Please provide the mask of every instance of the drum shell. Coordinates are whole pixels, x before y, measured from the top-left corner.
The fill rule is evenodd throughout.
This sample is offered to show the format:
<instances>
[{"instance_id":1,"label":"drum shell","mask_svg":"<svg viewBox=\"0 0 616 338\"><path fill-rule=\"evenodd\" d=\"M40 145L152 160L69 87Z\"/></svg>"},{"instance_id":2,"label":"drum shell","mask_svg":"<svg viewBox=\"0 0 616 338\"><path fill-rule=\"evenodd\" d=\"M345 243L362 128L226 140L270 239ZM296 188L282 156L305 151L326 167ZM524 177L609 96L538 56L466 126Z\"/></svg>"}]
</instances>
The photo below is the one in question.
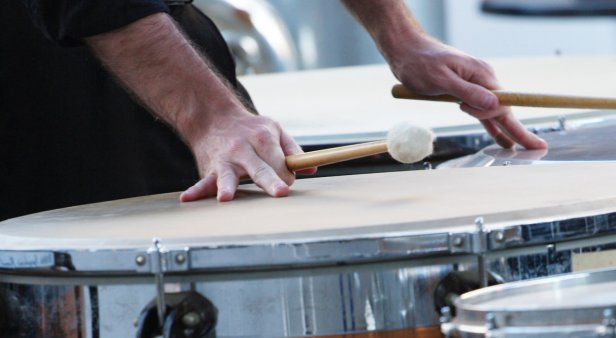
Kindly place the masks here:
<instances>
[{"instance_id":1,"label":"drum shell","mask_svg":"<svg viewBox=\"0 0 616 338\"><path fill-rule=\"evenodd\" d=\"M166 291L171 293L192 290L199 292L213 302L218 311L217 337L279 337L334 336L356 333L372 334L368 337L382 337L376 332L383 331L423 332L422 337L440 337L438 325L439 315L434 309L432 295L438 282L454 269L473 265L468 256L446 259L439 258L405 262L394 262L345 267L337 267L218 275L167 276ZM20 319L26 326L7 338L27 336L32 338L53 336L72 337L134 337L136 330L134 324L141 311L157 295L153 277L70 278L81 285L73 285L65 278L39 278L32 285L26 276L0 276L0 288L18 294L22 304L28 304L28 316ZM92 336L97 327L100 332Z\"/></svg>"},{"instance_id":2,"label":"drum shell","mask_svg":"<svg viewBox=\"0 0 616 338\"><path fill-rule=\"evenodd\" d=\"M167 276L167 292L195 290L212 301L218 310L217 337L279 337L332 336L356 333L372 333L374 337L380 337L376 332L398 331L409 332L424 332L422 337L440 337L439 330L440 315L434 307L434 292L438 284L452 271L476 270L476 256L461 255L405 261L373 263L354 266L321 267L262 272L251 272L217 275L185 275ZM28 337L46 337L62 330L72 332L73 336L92 337L91 333L98 327L100 337L134 336L136 329L134 323L142 310L156 295L154 276L110 277L35 278L11 274L0 276L0 288L19 294L22 310L28 317L20 319L29 325L22 328ZM570 272L572 256L578 253L615 249L614 239L608 236L603 238L566 243L563 248L542 246L491 253L486 257L489 271L509 282ZM63 332L64 338L72 336ZM472 337L466 333L462 337Z\"/></svg>"}]
</instances>

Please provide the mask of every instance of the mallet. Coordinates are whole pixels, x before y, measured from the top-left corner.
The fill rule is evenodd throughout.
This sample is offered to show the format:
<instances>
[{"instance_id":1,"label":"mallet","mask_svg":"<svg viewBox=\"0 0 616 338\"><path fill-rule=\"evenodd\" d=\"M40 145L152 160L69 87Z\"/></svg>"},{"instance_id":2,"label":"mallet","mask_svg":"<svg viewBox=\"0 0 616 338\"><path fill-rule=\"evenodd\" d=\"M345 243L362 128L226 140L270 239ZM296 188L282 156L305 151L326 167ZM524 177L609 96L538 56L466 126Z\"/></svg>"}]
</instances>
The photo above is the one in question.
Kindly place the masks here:
<instances>
[{"instance_id":1,"label":"mallet","mask_svg":"<svg viewBox=\"0 0 616 338\"><path fill-rule=\"evenodd\" d=\"M544 94L535 94L514 92L499 90L492 91L498 98L501 104L505 106L519 106L534 107L557 108L571 108L594 109L616 109L616 98L589 97L581 96L554 95ZM412 91L400 84L396 84L392 89L392 94L395 98L421 100L449 102L454 102L459 103L461 99L448 95L443 95L431 96L419 94Z\"/></svg>"},{"instance_id":2,"label":"mallet","mask_svg":"<svg viewBox=\"0 0 616 338\"><path fill-rule=\"evenodd\" d=\"M319 150L301 154L286 156L287 167L292 171L296 171L350 160L382 153L389 152L392 157L398 161L404 163L413 163L421 160L431 154L433 150L434 135L430 130L407 123L400 123L392 128L388 133L386 140L377 141Z\"/></svg>"}]
</instances>

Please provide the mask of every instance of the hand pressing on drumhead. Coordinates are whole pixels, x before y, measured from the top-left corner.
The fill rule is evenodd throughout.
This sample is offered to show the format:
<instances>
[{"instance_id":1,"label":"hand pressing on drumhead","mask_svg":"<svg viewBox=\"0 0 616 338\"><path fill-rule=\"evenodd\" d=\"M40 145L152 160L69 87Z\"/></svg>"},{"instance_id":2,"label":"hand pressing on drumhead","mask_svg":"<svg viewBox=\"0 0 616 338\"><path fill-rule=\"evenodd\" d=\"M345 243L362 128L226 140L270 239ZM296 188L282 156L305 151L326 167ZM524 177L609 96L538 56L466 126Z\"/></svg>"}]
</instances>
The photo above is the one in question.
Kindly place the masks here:
<instances>
[{"instance_id":1,"label":"hand pressing on drumhead","mask_svg":"<svg viewBox=\"0 0 616 338\"><path fill-rule=\"evenodd\" d=\"M277 197L287 195L295 175L286 168L285 156L301 152L300 147L271 119L253 114L236 94L234 88L221 77L205 56L200 54L184 36L167 14L159 13L144 18L114 31L90 37L86 41L95 54L126 88L143 104L177 131L193 152L202 178L198 183L181 194L181 201L190 201L202 198L217 196L220 201L229 201L233 198L241 178L249 177L269 194ZM301 172L307 174L313 173L315 168Z\"/></svg>"},{"instance_id":2,"label":"hand pressing on drumhead","mask_svg":"<svg viewBox=\"0 0 616 338\"><path fill-rule=\"evenodd\" d=\"M181 194L180 201L189 201L216 196L219 201L229 201L233 199L241 178L249 177L268 194L274 197L286 196L295 179L295 174L286 168L285 156L303 152L297 144L277 123L267 117L254 115L240 108L234 111L219 115L208 121L207 125L192 147L198 164L202 179L194 185ZM307 174L315 173L315 168L301 172Z\"/></svg>"},{"instance_id":3,"label":"hand pressing on drumhead","mask_svg":"<svg viewBox=\"0 0 616 338\"><path fill-rule=\"evenodd\" d=\"M391 67L393 73L406 87L420 94L429 95L439 95L448 94L458 97L463 103L460 108L480 120L488 132L501 146L508 148L517 143L529 149L547 148L546 142L525 129L508 108L500 105L497 97L489 91L500 88L491 67L486 63L463 53L430 37L423 31L402 0L381 1L363 0L343 0L344 3L368 30Z\"/></svg>"}]
</instances>

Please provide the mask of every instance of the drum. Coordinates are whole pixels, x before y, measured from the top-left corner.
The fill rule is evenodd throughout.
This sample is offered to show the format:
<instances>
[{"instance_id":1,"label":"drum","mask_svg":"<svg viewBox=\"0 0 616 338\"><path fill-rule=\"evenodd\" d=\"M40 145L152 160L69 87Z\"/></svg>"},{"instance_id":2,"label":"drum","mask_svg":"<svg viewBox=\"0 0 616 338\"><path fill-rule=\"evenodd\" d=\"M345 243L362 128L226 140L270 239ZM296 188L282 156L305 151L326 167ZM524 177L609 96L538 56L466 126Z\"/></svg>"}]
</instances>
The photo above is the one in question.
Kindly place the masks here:
<instances>
[{"instance_id":1,"label":"drum","mask_svg":"<svg viewBox=\"0 0 616 338\"><path fill-rule=\"evenodd\" d=\"M442 168L480 167L489 166L525 165L544 164L563 162L590 161L616 161L616 149L613 145L616 141L616 120L612 119L599 122L591 123L540 134L549 144L549 149L541 150L528 150L518 147L511 149L503 149L495 145L489 146L474 154L444 162L437 167Z\"/></svg>"},{"instance_id":2,"label":"drum","mask_svg":"<svg viewBox=\"0 0 616 338\"><path fill-rule=\"evenodd\" d=\"M460 111L457 104L394 99L390 93L392 85L398 82L391 73L387 65L373 65L273 74L266 74L242 77L241 81L249 91L260 112L275 119L307 150L315 150L327 147L384 139L388 130L397 123L405 121L433 129L437 137L433 155L426 161L435 166L448 160L475 153L493 143L476 119ZM612 79L616 77L616 57L611 56L575 57L545 57L489 60L504 88L515 91L597 96L612 96L611 87ZM593 111L578 109L551 109L516 107L514 113L528 127L539 133L560 130L564 118L569 126L599 122L616 117L616 111ZM321 173L340 170L352 173L415 169L422 167L394 163L388 156L381 155L337 166L321 168Z\"/></svg>"},{"instance_id":3,"label":"drum","mask_svg":"<svg viewBox=\"0 0 616 338\"><path fill-rule=\"evenodd\" d=\"M614 245L616 234L616 163L548 165L412 171L306 179L297 181L288 198L270 198L254 185L243 185L235 201L221 204L212 199L182 204L175 193L94 204L44 212L0 222L0 328L3 338L22 337L301 337L312 336L365 338L402 337L440 337L439 312L456 294L491 283L570 272L572 253Z\"/></svg>"},{"instance_id":4,"label":"drum","mask_svg":"<svg viewBox=\"0 0 616 338\"><path fill-rule=\"evenodd\" d=\"M442 325L443 331L448 337L494 337L505 338L516 337L535 338L544 337L559 338L572 337L581 338L616 337L616 270L611 269L531 280L490 287L465 294L455 301L457 314L455 319L449 320Z\"/></svg>"}]
</instances>

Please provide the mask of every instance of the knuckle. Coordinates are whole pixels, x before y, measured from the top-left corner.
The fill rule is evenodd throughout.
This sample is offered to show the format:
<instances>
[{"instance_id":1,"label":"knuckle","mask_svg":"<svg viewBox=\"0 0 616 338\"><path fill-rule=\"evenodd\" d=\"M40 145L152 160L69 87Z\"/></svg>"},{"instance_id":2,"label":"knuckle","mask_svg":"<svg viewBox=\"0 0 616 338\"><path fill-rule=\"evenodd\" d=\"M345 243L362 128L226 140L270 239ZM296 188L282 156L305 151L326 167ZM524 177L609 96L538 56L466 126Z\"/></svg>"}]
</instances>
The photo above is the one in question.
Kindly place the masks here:
<instances>
[{"instance_id":1,"label":"knuckle","mask_svg":"<svg viewBox=\"0 0 616 338\"><path fill-rule=\"evenodd\" d=\"M260 127L256 127L253 131L253 137L257 145L262 146L264 146L270 144L273 138L273 134L269 128L265 126L258 126Z\"/></svg>"},{"instance_id":2,"label":"knuckle","mask_svg":"<svg viewBox=\"0 0 616 338\"><path fill-rule=\"evenodd\" d=\"M254 169L253 178L256 180L261 180L269 176L269 168L266 166L259 166Z\"/></svg>"},{"instance_id":3,"label":"knuckle","mask_svg":"<svg viewBox=\"0 0 616 338\"><path fill-rule=\"evenodd\" d=\"M229 184L237 180L237 176L236 175L233 171L229 170L225 170L225 171L220 172L217 178L218 183Z\"/></svg>"},{"instance_id":4,"label":"knuckle","mask_svg":"<svg viewBox=\"0 0 616 338\"><path fill-rule=\"evenodd\" d=\"M237 155L237 154L241 153L244 147L244 141L243 143L241 139L235 138L233 138L229 140L228 139L227 144L229 153L233 155Z\"/></svg>"},{"instance_id":5,"label":"knuckle","mask_svg":"<svg viewBox=\"0 0 616 338\"><path fill-rule=\"evenodd\" d=\"M489 63L485 61L480 59L476 59L477 65L482 68L488 73L490 74L494 74L494 68Z\"/></svg>"},{"instance_id":6,"label":"knuckle","mask_svg":"<svg viewBox=\"0 0 616 338\"><path fill-rule=\"evenodd\" d=\"M474 103L479 96L479 94L474 91L471 86L460 84L456 90L457 94L461 99L465 101L469 101L469 103Z\"/></svg>"}]
</instances>

